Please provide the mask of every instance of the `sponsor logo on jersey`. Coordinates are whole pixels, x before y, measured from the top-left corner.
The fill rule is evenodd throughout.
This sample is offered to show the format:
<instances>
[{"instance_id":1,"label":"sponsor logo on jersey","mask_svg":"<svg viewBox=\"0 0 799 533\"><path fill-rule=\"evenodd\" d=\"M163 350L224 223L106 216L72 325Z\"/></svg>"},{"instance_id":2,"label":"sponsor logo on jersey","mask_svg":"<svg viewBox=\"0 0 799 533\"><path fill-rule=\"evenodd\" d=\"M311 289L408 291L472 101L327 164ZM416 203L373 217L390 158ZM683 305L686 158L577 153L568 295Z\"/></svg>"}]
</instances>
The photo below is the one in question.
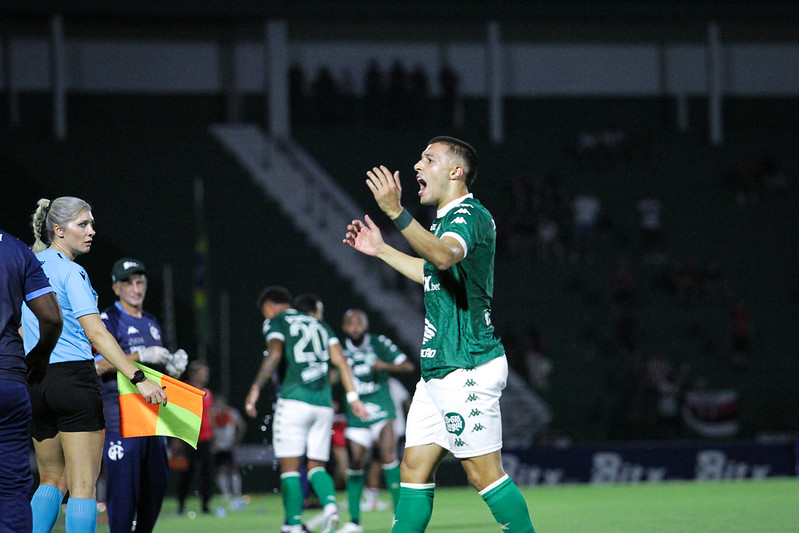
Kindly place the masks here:
<instances>
[{"instance_id":1,"label":"sponsor logo on jersey","mask_svg":"<svg viewBox=\"0 0 799 533\"><path fill-rule=\"evenodd\" d=\"M426 348L421 350L420 355L421 358L434 358L436 354L436 349Z\"/></svg>"},{"instance_id":2,"label":"sponsor logo on jersey","mask_svg":"<svg viewBox=\"0 0 799 533\"><path fill-rule=\"evenodd\" d=\"M139 334L140 332L136 327L132 326L128 326L127 331L127 335L132 335Z\"/></svg>"},{"instance_id":3,"label":"sponsor logo on jersey","mask_svg":"<svg viewBox=\"0 0 799 533\"><path fill-rule=\"evenodd\" d=\"M465 427L465 421L463 417L459 414L454 412L449 413L445 414L445 420L446 428L447 432L452 433L456 435L460 435L463 431Z\"/></svg>"},{"instance_id":4,"label":"sponsor logo on jersey","mask_svg":"<svg viewBox=\"0 0 799 533\"><path fill-rule=\"evenodd\" d=\"M121 441L112 441L109 446L107 454L110 460L113 461L121 460L124 456L124 449L122 445Z\"/></svg>"},{"instance_id":5,"label":"sponsor logo on jersey","mask_svg":"<svg viewBox=\"0 0 799 533\"><path fill-rule=\"evenodd\" d=\"M425 292L436 291L440 290L440 283L432 283L432 276L423 276L423 286Z\"/></svg>"}]
</instances>

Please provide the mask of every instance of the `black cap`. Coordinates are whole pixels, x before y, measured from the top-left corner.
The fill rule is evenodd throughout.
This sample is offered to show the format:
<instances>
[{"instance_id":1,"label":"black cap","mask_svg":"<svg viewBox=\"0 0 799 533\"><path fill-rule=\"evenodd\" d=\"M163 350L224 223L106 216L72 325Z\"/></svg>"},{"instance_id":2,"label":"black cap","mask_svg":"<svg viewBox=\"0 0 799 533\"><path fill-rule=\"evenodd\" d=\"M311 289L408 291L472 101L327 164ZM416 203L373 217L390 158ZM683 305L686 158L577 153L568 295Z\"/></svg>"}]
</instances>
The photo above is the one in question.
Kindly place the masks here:
<instances>
[{"instance_id":1,"label":"black cap","mask_svg":"<svg viewBox=\"0 0 799 533\"><path fill-rule=\"evenodd\" d=\"M142 262L136 259L130 258L122 258L113 265L111 272L112 278L112 282L123 281L128 279L130 275L135 273L146 274L146 270Z\"/></svg>"}]
</instances>

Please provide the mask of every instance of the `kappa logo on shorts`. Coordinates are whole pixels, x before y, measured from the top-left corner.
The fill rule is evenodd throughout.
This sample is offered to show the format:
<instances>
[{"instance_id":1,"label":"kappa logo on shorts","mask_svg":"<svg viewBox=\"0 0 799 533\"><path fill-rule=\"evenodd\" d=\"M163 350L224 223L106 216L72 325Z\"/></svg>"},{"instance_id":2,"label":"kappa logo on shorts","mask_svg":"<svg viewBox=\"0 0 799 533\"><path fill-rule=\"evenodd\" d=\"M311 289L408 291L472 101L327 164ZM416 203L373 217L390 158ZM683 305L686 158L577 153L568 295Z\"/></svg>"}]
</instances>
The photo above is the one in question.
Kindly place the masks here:
<instances>
[{"instance_id":1,"label":"kappa logo on shorts","mask_svg":"<svg viewBox=\"0 0 799 533\"><path fill-rule=\"evenodd\" d=\"M465 441L459 438L456 438L454 442L454 445L457 447L461 447L466 445Z\"/></svg>"},{"instance_id":2,"label":"kappa logo on shorts","mask_svg":"<svg viewBox=\"0 0 799 533\"><path fill-rule=\"evenodd\" d=\"M473 387L477 385L477 384L473 379L469 379L465 382L464 387Z\"/></svg>"},{"instance_id":3,"label":"kappa logo on shorts","mask_svg":"<svg viewBox=\"0 0 799 533\"><path fill-rule=\"evenodd\" d=\"M487 429L482 424L478 423L473 427L472 432L481 431L485 429Z\"/></svg>"},{"instance_id":4,"label":"kappa logo on shorts","mask_svg":"<svg viewBox=\"0 0 799 533\"><path fill-rule=\"evenodd\" d=\"M472 409L469 415L469 417L474 417L479 416L483 413L478 409Z\"/></svg>"},{"instance_id":5,"label":"kappa logo on shorts","mask_svg":"<svg viewBox=\"0 0 799 533\"><path fill-rule=\"evenodd\" d=\"M472 393L467 397L466 402L471 402L479 400L477 395Z\"/></svg>"},{"instance_id":6,"label":"kappa logo on shorts","mask_svg":"<svg viewBox=\"0 0 799 533\"><path fill-rule=\"evenodd\" d=\"M465 420L460 414L452 412L454 413L448 413L444 416L445 420L446 428L447 432L459 435L462 433L465 427Z\"/></svg>"},{"instance_id":7,"label":"kappa logo on shorts","mask_svg":"<svg viewBox=\"0 0 799 533\"><path fill-rule=\"evenodd\" d=\"M121 441L118 441L110 443L107 454L110 460L115 461L122 459L125 455L123 447Z\"/></svg>"}]
</instances>

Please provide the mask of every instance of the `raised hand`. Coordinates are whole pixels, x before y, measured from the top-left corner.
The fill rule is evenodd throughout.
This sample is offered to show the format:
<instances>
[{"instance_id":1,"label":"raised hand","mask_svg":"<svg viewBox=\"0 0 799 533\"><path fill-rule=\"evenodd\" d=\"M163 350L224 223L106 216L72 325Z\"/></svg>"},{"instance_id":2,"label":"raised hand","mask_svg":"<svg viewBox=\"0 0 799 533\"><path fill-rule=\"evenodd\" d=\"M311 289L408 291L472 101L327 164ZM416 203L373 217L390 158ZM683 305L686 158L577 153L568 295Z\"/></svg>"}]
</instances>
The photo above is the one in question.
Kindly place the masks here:
<instances>
[{"instance_id":1,"label":"raised hand","mask_svg":"<svg viewBox=\"0 0 799 533\"><path fill-rule=\"evenodd\" d=\"M367 172L368 177L366 182L371 191L381 210L392 219L396 218L402 211L402 207L400 201L402 189L399 178L399 171L392 172L386 167L382 165Z\"/></svg>"},{"instance_id":2,"label":"raised hand","mask_svg":"<svg viewBox=\"0 0 799 533\"><path fill-rule=\"evenodd\" d=\"M353 220L347 227L347 232L343 240L344 243L367 255L376 256L380 248L384 243L380 230L368 215L365 215L365 222L358 220Z\"/></svg>"}]
</instances>

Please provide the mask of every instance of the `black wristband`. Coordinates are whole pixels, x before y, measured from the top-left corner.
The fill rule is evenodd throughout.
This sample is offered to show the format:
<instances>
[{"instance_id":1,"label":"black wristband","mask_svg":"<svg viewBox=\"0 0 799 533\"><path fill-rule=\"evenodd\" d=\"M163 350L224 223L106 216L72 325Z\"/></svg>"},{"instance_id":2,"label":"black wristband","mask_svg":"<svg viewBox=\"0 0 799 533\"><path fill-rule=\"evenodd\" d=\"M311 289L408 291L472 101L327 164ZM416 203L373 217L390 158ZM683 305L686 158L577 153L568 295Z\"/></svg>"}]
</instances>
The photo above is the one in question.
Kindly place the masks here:
<instances>
[{"instance_id":1,"label":"black wristband","mask_svg":"<svg viewBox=\"0 0 799 533\"><path fill-rule=\"evenodd\" d=\"M409 226L413 220L412 216L407 210L403 208L401 214L396 218L392 220L392 221L400 232Z\"/></svg>"},{"instance_id":2,"label":"black wristband","mask_svg":"<svg viewBox=\"0 0 799 533\"><path fill-rule=\"evenodd\" d=\"M139 369L134 374L132 378L130 378L130 382L135 385L139 383L145 381L146 377L143 371Z\"/></svg>"}]
</instances>

